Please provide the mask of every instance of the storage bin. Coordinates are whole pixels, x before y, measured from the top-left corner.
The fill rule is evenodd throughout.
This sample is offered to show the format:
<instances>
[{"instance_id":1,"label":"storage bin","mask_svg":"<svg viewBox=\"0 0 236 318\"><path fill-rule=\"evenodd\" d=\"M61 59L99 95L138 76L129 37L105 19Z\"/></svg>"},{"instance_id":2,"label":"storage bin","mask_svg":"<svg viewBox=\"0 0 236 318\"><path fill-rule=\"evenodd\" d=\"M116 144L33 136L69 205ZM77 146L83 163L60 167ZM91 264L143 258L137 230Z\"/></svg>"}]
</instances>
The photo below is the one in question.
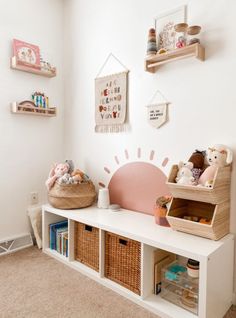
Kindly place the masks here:
<instances>
[{"instance_id":1,"label":"storage bin","mask_svg":"<svg viewBox=\"0 0 236 318\"><path fill-rule=\"evenodd\" d=\"M92 205L94 202L96 197L96 193L94 184L90 181L76 184L59 184L57 181L48 193L48 199L50 204L54 207L60 209L74 209L86 207Z\"/></svg>"},{"instance_id":2,"label":"storage bin","mask_svg":"<svg viewBox=\"0 0 236 318\"><path fill-rule=\"evenodd\" d=\"M185 185L180 185L176 183L175 179L177 175L178 171L178 165L173 165L172 167L166 184L168 185L170 191L172 196L178 198L182 198L191 200L200 201L216 204L229 200L230 186L231 170L231 166L221 167L223 168L218 168L215 177L213 181L213 187L211 188L197 186Z\"/></svg>"},{"instance_id":3,"label":"storage bin","mask_svg":"<svg viewBox=\"0 0 236 318\"><path fill-rule=\"evenodd\" d=\"M77 222L75 222L75 259L84 264L97 271L99 271L99 229L95 227L81 223Z\"/></svg>"},{"instance_id":4,"label":"storage bin","mask_svg":"<svg viewBox=\"0 0 236 318\"><path fill-rule=\"evenodd\" d=\"M207 238L214 240L217 240L229 233L229 213L230 209L229 200L216 205L209 203L183 199L177 198L172 198L171 204L167 213L167 219L172 228L176 230ZM210 220L210 224L205 224L182 218L185 216L190 217L196 217L205 219Z\"/></svg>"},{"instance_id":5,"label":"storage bin","mask_svg":"<svg viewBox=\"0 0 236 318\"><path fill-rule=\"evenodd\" d=\"M105 232L105 276L111 280L121 285L139 295L140 295L141 283L141 243L109 232Z\"/></svg>"},{"instance_id":6,"label":"storage bin","mask_svg":"<svg viewBox=\"0 0 236 318\"><path fill-rule=\"evenodd\" d=\"M199 280L191 278L187 273L187 269L185 265L182 264L176 261L166 266L162 270L162 286L161 297L177 305L186 309L195 314L198 314L198 309L199 287ZM175 270L180 267L186 270L179 272Z\"/></svg>"}]
</instances>

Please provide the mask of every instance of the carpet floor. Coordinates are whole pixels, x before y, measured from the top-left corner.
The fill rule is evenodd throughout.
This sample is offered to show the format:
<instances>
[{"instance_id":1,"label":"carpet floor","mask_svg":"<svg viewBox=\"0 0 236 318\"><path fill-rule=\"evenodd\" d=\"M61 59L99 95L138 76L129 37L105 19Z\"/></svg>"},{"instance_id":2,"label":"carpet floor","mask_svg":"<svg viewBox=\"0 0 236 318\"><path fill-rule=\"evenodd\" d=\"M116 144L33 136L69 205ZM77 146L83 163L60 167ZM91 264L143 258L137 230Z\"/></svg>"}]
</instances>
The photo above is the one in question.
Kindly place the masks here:
<instances>
[{"instance_id":1,"label":"carpet floor","mask_svg":"<svg viewBox=\"0 0 236 318\"><path fill-rule=\"evenodd\" d=\"M158 318L157 316L147 311L105 287L104 287L83 275L48 256L44 254L35 247L32 247L10 255L0 257L0 318L104 318ZM236 318L236 312L233 307L225 318Z\"/></svg>"}]
</instances>

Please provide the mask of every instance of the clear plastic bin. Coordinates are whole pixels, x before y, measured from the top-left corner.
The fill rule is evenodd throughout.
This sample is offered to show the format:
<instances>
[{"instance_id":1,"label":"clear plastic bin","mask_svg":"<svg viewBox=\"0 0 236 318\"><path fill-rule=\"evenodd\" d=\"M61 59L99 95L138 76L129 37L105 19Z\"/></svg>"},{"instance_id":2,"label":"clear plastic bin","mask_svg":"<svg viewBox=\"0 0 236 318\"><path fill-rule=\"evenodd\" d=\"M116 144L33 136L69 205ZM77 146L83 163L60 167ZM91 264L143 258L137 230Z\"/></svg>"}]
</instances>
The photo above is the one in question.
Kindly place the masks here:
<instances>
[{"instance_id":1,"label":"clear plastic bin","mask_svg":"<svg viewBox=\"0 0 236 318\"><path fill-rule=\"evenodd\" d=\"M187 268L185 264L180 263L179 261L175 261L162 269L162 289L161 296L165 299L177 305L186 309L195 314L199 313L198 312L198 306L199 284L199 279L190 277L187 272Z\"/></svg>"}]
</instances>

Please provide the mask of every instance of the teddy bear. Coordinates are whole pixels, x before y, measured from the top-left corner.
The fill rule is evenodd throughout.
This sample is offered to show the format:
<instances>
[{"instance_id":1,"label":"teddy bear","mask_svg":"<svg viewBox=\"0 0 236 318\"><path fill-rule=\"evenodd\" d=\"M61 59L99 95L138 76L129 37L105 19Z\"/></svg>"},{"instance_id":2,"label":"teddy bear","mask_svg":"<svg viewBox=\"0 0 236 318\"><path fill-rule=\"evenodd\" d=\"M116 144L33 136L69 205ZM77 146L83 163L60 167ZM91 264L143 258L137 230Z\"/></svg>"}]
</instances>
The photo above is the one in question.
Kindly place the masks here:
<instances>
[{"instance_id":1,"label":"teddy bear","mask_svg":"<svg viewBox=\"0 0 236 318\"><path fill-rule=\"evenodd\" d=\"M64 175L69 174L73 171L74 167L72 160L67 160L63 163L58 163L54 164L54 165L50 171L49 176L46 182L46 186L48 191L52 188L55 182L57 181L60 183L65 183L63 179Z\"/></svg>"},{"instance_id":2,"label":"teddy bear","mask_svg":"<svg viewBox=\"0 0 236 318\"><path fill-rule=\"evenodd\" d=\"M71 175L72 183L80 183L84 181L88 181L89 179L89 178L85 173L78 169L74 170L76 171L73 171Z\"/></svg>"},{"instance_id":3,"label":"teddy bear","mask_svg":"<svg viewBox=\"0 0 236 318\"><path fill-rule=\"evenodd\" d=\"M228 165L232 163L233 159L233 153L231 149L224 145L217 144L212 147L209 147L207 152L207 156L206 158L209 165L202 174L199 179L198 185L207 187L212 188L213 186L213 182L216 172L219 167L223 167Z\"/></svg>"},{"instance_id":4,"label":"teddy bear","mask_svg":"<svg viewBox=\"0 0 236 318\"><path fill-rule=\"evenodd\" d=\"M185 185L193 185L194 181L194 178L192 172L193 167L193 163L191 162L183 163L185 162L180 161L178 167L178 171L176 179L175 179L178 184Z\"/></svg>"}]
</instances>

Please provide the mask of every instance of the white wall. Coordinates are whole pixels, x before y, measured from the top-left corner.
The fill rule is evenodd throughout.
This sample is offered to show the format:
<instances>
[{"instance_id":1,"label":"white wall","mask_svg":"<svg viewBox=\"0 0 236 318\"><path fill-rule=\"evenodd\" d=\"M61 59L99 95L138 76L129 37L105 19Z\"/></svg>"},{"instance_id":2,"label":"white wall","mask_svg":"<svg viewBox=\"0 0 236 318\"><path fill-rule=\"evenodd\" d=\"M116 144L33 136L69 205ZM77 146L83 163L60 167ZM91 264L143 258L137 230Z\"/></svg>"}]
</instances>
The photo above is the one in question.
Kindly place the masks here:
<instances>
[{"instance_id":1,"label":"white wall","mask_svg":"<svg viewBox=\"0 0 236 318\"><path fill-rule=\"evenodd\" d=\"M62 160L64 124L63 106L64 102L62 57L63 3L59 0L0 0L0 100L1 109L0 114L0 164L1 168L0 187L0 240L29 231L28 222L26 211L29 204L29 195L31 191L38 191L40 202L45 201L44 183L51 163L57 160ZM43 57L58 67L58 74L56 78L50 79L27 73L11 70L9 66L10 57L12 53L11 43L14 38L38 45L42 48ZM31 93L37 90L45 92L52 104L58 106L58 117L52 118L11 114L9 105L13 101L19 101L30 99Z\"/></svg>"},{"instance_id":2,"label":"white wall","mask_svg":"<svg viewBox=\"0 0 236 318\"><path fill-rule=\"evenodd\" d=\"M206 50L206 61L203 63L195 59L184 60L161 67L155 75L144 72L144 58L146 51L148 29L153 25L153 18L161 12L184 3L180 0L118 0L102 0L98 1L88 0L66 0L66 27L65 31L66 65L66 150L67 156L75 159L80 167L86 170L95 182L107 180L103 169L104 165L115 168L114 155L118 155L125 162L124 149L129 149L131 160L136 160L136 150L138 146L142 147L144 156L146 160L151 149L156 150L157 156L156 165L160 164L162 158L169 156L172 163L187 159L196 148L206 149L209 145L220 143L227 144L236 152L236 110L235 78L236 61L235 20L236 4L235 0L208 0L188 1L188 20L190 24L201 24L203 31L201 37ZM94 79L99 69L110 52L114 53L130 70L129 93L129 115L130 129L127 133L111 134L99 134L94 132ZM159 130L150 127L146 121L146 105L157 88L171 101L169 123ZM232 187L231 228L232 232L236 233L236 199L235 195L236 185L236 176L233 170ZM235 155L234 170L236 161Z\"/></svg>"}]
</instances>

